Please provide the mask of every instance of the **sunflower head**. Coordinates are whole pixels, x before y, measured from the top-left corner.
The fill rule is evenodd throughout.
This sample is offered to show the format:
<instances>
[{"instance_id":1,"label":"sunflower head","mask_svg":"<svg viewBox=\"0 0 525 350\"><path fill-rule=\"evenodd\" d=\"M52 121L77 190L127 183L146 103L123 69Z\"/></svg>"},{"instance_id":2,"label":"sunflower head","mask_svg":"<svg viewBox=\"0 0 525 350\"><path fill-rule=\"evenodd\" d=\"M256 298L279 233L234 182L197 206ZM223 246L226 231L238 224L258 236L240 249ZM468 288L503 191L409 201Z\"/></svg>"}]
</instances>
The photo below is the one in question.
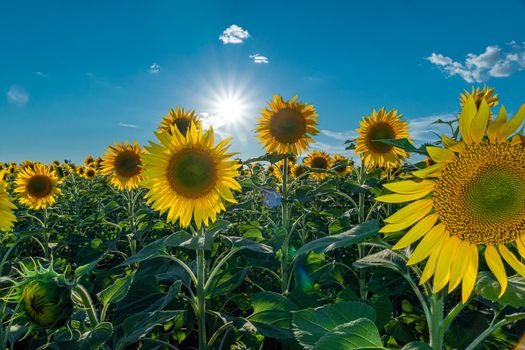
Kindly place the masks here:
<instances>
[{"instance_id":1,"label":"sunflower head","mask_svg":"<svg viewBox=\"0 0 525 350\"><path fill-rule=\"evenodd\" d=\"M353 161L340 154L334 154L332 157L332 162L331 167L339 176L343 176L350 172L353 165Z\"/></svg>"},{"instance_id":2,"label":"sunflower head","mask_svg":"<svg viewBox=\"0 0 525 350\"><path fill-rule=\"evenodd\" d=\"M172 126L176 127L183 136L185 136L189 127L192 122L196 124L197 126L201 127L201 121L197 113L193 110L186 110L178 106L177 106L175 110L171 108L167 115L165 115L161 121L159 128L158 127L159 132L163 132L172 133L171 128Z\"/></svg>"},{"instance_id":3,"label":"sunflower head","mask_svg":"<svg viewBox=\"0 0 525 350\"><path fill-rule=\"evenodd\" d=\"M16 186L14 190L18 195L20 203L32 209L43 209L55 203L56 197L62 193L58 186L61 182L58 178L55 171L51 168L38 163L34 163L33 168L29 167L19 171L15 180L15 184Z\"/></svg>"},{"instance_id":4,"label":"sunflower head","mask_svg":"<svg viewBox=\"0 0 525 350\"><path fill-rule=\"evenodd\" d=\"M309 143L313 142L312 137L318 134L317 123L317 113L313 105L309 105L303 102L297 102L297 95L290 100L285 100L280 96L276 95L261 112L262 116L258 119L259 123L255 130L260 142L268 153L281 153L279 154L291 153L296 155L302 152L307 151Z\"/></svg>"},{"instance_id":5,"label":"sunflower head","mask_svg":"<svg viewBox=\"0 0 525 350\"><path fill-rule=\"evenodd\" d=\"M97 172L96 168L92 167L88 167L85 172L84 178L85 177L87 179L94 179L96 177L97 173Z\"/></svg>"},{"instance_id":6,"label":"sunflower head","mask_svg":"<svg viewBox=\"0 0 525 350\"><path fill-rule=\"evenodd\" d=\"M191 122L185 137L175 126L171 126L171 133L163 132L156 133L159 144L150 142L150 146L146 148L148 152L144 157L146 179L143 184L148 190L146 197L154 210L158 210L162 213L167 212L167 221L174 222L179 220L181 227L187 227L193 219L198 228L203 224L207 226L210 220L214 222L218 213L225 210L224 201L236 203L231 190L241 191L241 185L234 179L239 175L237 170L240 166L231 153L227 153L229 146L229 138L224 140L215 145L213 128L209 128L205 133L200 126Z\"/></svg>"},{"instance_id":7,"label":"sunflower head","mask_svg":"<svg viewBox=\"0 0 525 350\"><path fill-rule=\"evenodd\" d=\"M142 158L144 153L145 153L141 146L135 141L132 145L128 142L124 143L115 142L115 146L111 145L107 148L101 167L101 173L110 177L110 183L120 190L137 188L143 179L143 162Z\"/></svg>"},{"instance_id":8,"label":"sunflower head","mask_svg":"<svg viewBox=\"0 0 525 350\"><path fill-rule=\"evenodd\" d=\"M433 285L436 292L448 285L449 293L462 283L462 301L467 301L475 284L478 267L478 250L484 251L485 261L498 280L501 288L500 297L504 293L508 283L503 260L518 273L525 276L525 267L511 249L515 246L518 254L525 258L525 148L522 143L513 142L511 137L520 127L525 119L525 104L509 121L505 108L501 107L497 118L491 122L488 102L482 99L479 109L473 96L469 96L459 117L460 141L447 139L444 148L427 146L427 151L434 164L412 173L417 179L394 182L384 186L393 193L375 198L380 201L391 203L412 202L384 220L388 224L380 230L385 233L409 230L393 249L403 248L420 240L407 264L414 264L428 258L420 283L424 283L433 276Z\"/></svg>"},{"instance_id":9,"label":"sunflower head","mask_svg":"<svg viewBox=\"0 0 525 350\"><path fill-rule=\"evenodd\" d=\"M409 137L408 129L408 125L405 121L401 119L402 115L397 113L395 109L387 112L383 107L379 111L373 110L372 115L365 116L360 123L360 127L356 130L359 135L356 139L356 154L361 155L364 165L371 167L376 167L391 168L399 165L408 154L400 148L379 142L377 140L392 139L401 139Z\"/></svg>"},{"instance_id":10,"label":"sunflower head","mask_svg":"<svg viewBox=\"0 0 525 350\"><path fill-rule=\"evenodd\" d=\"M481 90L480 87L475 88L473 86L470 93L467 89L460 95L460 104L461 108L464 108L467 101L469 97L473 98L477 108L480 108L481 101L485 100L489 108L496 107L499 103L499 99L497 94L495 94L495 88L489 88L485 85Z\"/></svg>"},{"instance_id":11,"label":"sunflower head","mask_svg":"<svg viewBox=\"0 0 525 350\"><path fill-rule=\"evenodd\" d=\"M308 168L303 164L296 164L292 167L291 172L292 177L296 178L302 175L308 171Z\"/></svg>"},{"instance_id":12,"label":"sunflower head","mask_svg":"<svg viewBox=\"0 0 525 350\"><path fill-rule=\"evenodd\" d=\"M4 171L0 171L0 230L9 231L14 225L16 218L13 212L16 208L16 207L12 202L7 192L7 183L3 179L4 175Z\"/></svg>"},{"instance_id":13,"label":"sunflower head","mask_svg":"<svg viewBox=\"0 0 525 350\"><path fill-rule=\"evenodd\" d=\"M45 268L36 263L34 269L29 269L25 265L21 265L22 279L14 283L13 290L8 299L10 301L18 303L18 313L13 316L30 323L32 328L45 329L60 327L70 318L73 308L73 304L71 298L71 289L72 285L66 281L65 276L54 271L52 266Z\"/></svg>"},{"instance_id":14,"label":"sunflower head","mask_svg":"<svg viewBox=\"0 0 525 350\"><path fill-rule=\"evenodd\" d=\"M323 151L314 150L304 160L304 164L310 168L324 170L328 170L332 164L332 160L329 154ZM318 173L312 173L311 176L315 179L320 181L327 177L327 172L320 172Z\"/></svg>"},{"instance_id":15,"label":"sunflower head","mask_svg":"<svg viewBox=\"0 0 525 350\"><path fill-rule=\"evenodd\" d=\"M84 160L84 164L85 166L89 166L93 164L94 160L94 157L92 155L88 155Z\"/></svg>"},{"instance_id":16,"label":"sunflower head","mask_svg":"<svg viewBox=\"0 0 525 350\"><path fill-rule=\"evenodd\" d=\"M81 165L76 168L76 172L79 176L84 177L86 172L86 167L82 165Z\"/></svg>"}]
</instances>

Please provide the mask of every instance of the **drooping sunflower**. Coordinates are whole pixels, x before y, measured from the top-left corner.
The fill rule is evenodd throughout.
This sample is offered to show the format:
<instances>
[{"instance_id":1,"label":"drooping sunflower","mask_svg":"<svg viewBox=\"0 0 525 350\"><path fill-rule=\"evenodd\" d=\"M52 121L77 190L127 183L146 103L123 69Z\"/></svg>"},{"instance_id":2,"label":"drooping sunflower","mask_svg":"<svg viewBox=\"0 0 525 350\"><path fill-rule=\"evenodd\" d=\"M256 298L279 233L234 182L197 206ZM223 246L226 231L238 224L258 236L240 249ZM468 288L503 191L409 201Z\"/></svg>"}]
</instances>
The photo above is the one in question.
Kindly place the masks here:
<instances>
[{"instance_id":1,"label":"drooping sunflower","mask_svg":"<svg viewBox=\"0 0 525 350\"><path fill-rule=\"evenodd\" d=\"M331 164L332 164L332 160L329 154L323 151L314 150L309 154L307 158L304 159L304 164L310 168L317 169L328 170ZM310 175L316 180L320 181L326 178L328 174L324 172L315 173L315 172Z\"/></svg>"},{"instance_id":2,"label":"drooping sunflower","mask_svg":"<svg viewBox=\"0 0 525 350\"><path fill-rule=\"evenodd\" d=\"M129 190L137 188L143 179L143 164L142 155L145 153L142 147L135 141L132 146L127 140L125 144L116 142L115 145L110 145L107 149L101 165L101 172L102 174L110 177L110 183L118 189L120 190L129 189Z\"/></svg>"},{"instance_id":3,"label":"drooping sunflower","mask_svg":"<svg viewBox=\"0 0 525 350\"><path fill-rule=\"evenodd\" d=\"M340 154L333 154L332 159L331 167L339 176L343 176L348 173L349 173L353 164L353 161Z\"/></svg>"},{"instance_id":4,"label":"drooping sunflower","mask_svg":"<svg viewBox=\"0 0 525 350\"><path fill-rule=\"evenodd\" d=\"M14 182L16 186L14 190L18 195L18 199L20 203L34 210L43 209L54 204L57 196L61 194L61 190L57 187L61 182L58 178L55 171L51 168L39 163L34 163L33 168L29 167L19 171Z\"/></svg>"},{"instance_id":5,"label":"drooping sunflower","mask_svg":"<svg viewBox=\"0 0 525 350\"><path fill-rule=\"evenodd\" d=\"M383 107L379 111L373 110L372 115L368 115L360 121L360 126L356 131L360 134L356 139L356 146L355 150L356 154L361 155L363 162L365 166L387 168L398 166L408 154L403 149L390 145L378 142L376 140L389 139L401 139L409 137L408 128L408 124L402 119L402 115L397 113L397 110L393 109L388 112Z\"/></svg>"},{"instance_id":6,"label":"drooping sunflower","mask_svg":"<svg viewBox=\"0 0 525 350\"><path fill-rule=\"evenodd\" d=\"M179 220L181 227L187 227L193 219L199 229L203 223L207 227L210 220L214 222L218 213L226 209L223 201L236 203L231 190L241 191L241 185L234 179L239 175L237 170L241 165L233 158L233 153L227 153L230 139L225 139L214 146L214 132L212 128L203 133L202 128L191 121L188 131L184 137L176 126L171 126L171 133L161 132L156 133L159 144L152 142L146 148L149 153L144 155L145 173L146 179L143 186L149 190L146 196L153 209L162 213L167 212L167 221L174 222Z\"/></svg>"},{"instance_id":7,"label":"drooping sunflower","mask_svg":"<svg viewBox=\"0 0 525 350\"><path fill-rule=\"evenodd\" d=\"M313 142L312 136L318 135L319 131L317 128L317 113L315 107L306 103L297 101L297 95L290 100L285 101L281 96L277 95L272 98L267 107L261 110L262 116L258 119L259 123L255 130L260 142L268 153L281 153L279 154L291 153L296 155L300 153L308 150L309 143Z\"/></svg>"},{"instance_id":8,"label":"drooping sunflower","mask_svg":"<svg viewBox=\"0 0 525 350\"><path fill-rule=\"evenodd\" d=\"M499 102L498 94L494 94L496 89L492 88L488 88L485 84L481 90L478 86L475 90L473 86L471 92L465 89L464 92L460 96L460 105L463 109L469 97L472 96L476 104L476 108L480 108L481 101L485 100L489 107L490 108L497 106Z\"/></svg>"},{"instance_id":9,"label":"drooping sunflower","mask_svg":"<svg viewBox=\"0 0 525 350\"><path fill-rule=\"evenodd\" d=\"M197 113L193 110L186 110L178 106L177 106L175 110L171 109L163 118L158 129L159 132L166 132L171 133L171 126L175 126L180 132L184 137L186 134L188 129L191 122L195 123L199 128L201 125L201 121Z\"/></svg>"},{"instance_id":10,"label":"drooping sunflower","mask_svg":"<svg viewBox=\"0 0 525 350\"><path fill-rule=\"evenodd\" d=\"M428 258L420 282L424 283L433 276L434 291L438 292L448 284L448 292L453 291L462 282L462 302L467 302L475 283L478 267L478 249L484 250L485 261L501 285L500 296L506 291L507 279L502 258L518 273L525 277L525 267L511 250L514 243L519 255L525 258L525 147L520 143L512 143L509 138L525 120L525 104L510 121L502 105L496 120L489 124L489 105L484 99L477 109L474 98L470 95L459 117L461 140L457 141L443 136L444 148L427 146L427 151L435 164L413 173L419 179L394 182L384 186L394 193L378 197L379 201L390 203L412 202L386 219L387 225L380 230L385 233L396 232L410 228L393 249L401 249L421 239L407 263L411 265Z\"/></svg>"},{"instance_id":11,"label":"drooping sunflower","mask_svg":"<svg viewBox=\"0 0 525 350\"><path fill-rule=\"evenodd\" d=\"M0 174L0 230L4 230L6 231L10 230L13 226L16 220L16 216L13 214L13 210L17 208L12 202L7 192L7 185L3 178L4 174L3 170Z\"/></svg>"}]
</instances>

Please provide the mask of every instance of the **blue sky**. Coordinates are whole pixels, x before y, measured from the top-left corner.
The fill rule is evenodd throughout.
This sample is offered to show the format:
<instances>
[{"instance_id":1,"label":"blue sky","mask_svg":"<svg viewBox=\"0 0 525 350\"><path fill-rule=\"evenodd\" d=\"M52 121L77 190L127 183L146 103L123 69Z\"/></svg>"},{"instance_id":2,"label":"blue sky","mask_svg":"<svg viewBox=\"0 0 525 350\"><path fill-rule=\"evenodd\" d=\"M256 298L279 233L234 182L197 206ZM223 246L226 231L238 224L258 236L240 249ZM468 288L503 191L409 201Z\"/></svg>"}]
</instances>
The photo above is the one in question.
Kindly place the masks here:
<instances>
[{"instance_id":1,"label":"blue sky","mask_svg":"<svg viewBox=\"0 0 525 350\"><path fill-rule=\"evenodd\" d=\"M264 1L29 1L0 1L0 161L20 161L27 158L45 162L64 158L80 161L87 154L100 155L112 141L138 140L141 144L154 138L152 132L168 109L180 105L203 113L208 124L213 124L221 136L234 136L233 148L245 158L263 153L252 132L260 109L276 93L288 98L296 94L303 100L316 105L322 132L315 147L333 152L343 151L342 141L352 136L360 118L376 107L397 108L410 122L416 139L429 138L428 123L436 116L449 116L458 111L458 95L464 88L485 83L496 88L504 105L512 113L524 102L525 70L525 1L511 0L497 3L486 1ZM235 98L244 105L241 116L233 120L223 117L217 102Z\"/></svg>"}]
</instances>

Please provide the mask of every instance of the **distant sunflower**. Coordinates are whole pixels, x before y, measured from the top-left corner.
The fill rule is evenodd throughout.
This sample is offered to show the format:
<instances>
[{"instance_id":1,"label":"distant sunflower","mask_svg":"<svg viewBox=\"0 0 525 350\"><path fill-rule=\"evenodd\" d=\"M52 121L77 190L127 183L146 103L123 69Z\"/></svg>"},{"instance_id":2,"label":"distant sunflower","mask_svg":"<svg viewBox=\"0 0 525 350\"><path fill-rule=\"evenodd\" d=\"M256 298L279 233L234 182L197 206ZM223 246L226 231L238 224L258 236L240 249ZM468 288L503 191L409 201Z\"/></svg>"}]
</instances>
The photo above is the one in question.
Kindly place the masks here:
<instances>
[{"instance_id":1,"label":"distant sunflower","mask_svg":"<svg viewBox=\"0 0 525 350\"><path fill-rule=\"evenodd\" d=\"M269 174L275 177L276 177L279 182L282 182L283 178L284 166L284 160L282 160L274 164L269 165L268 170ZM293 168L294 164L295 163L290 160L288 162L288 175L291 176L291 169Z\"/></svg>"},{"instance_id":2,"label":"distant sunflower","mask_svg":"<svg viewBox=\"0 0 525 350\"><path fill-rule=\"evenodd\" d=\"M291 172L292 177L296 178L302 175L308 171L308 170L305 165L301 164L297 164L292 167Z\"/></svg>"},{"instance_id":3,"label":"distant sunflower","mask_svg":"<svg viewBox=\"0 0 525 350\"><path fill-rule=\"evenodd\" d=\"M86 167L81 165L76 168L76 172L79 176L84 177L86 172Z\"/></svg>"},{"instance_id":4,"label":"distant sunflower","mask_svg":"<svg viewBox=\"0 0 525 350\"><path fill-rule=\"evenodd\" d=\"M268 104L268 107L261 111L262 116L258 119L259 123L255 130L258 134L259 141L264 147L268 153L281 153L279 154L291 153L296 155L300 153L308 150L309 143L313 142L312 137L318 134L317 123L317 113L313 105L309 105L303 102L297 102L297 96L286 102L281 96L275 95Z\"/></svg>"},{"instance_id":5,"label":"distant sunflower","mask_svg":"<svg viewBox=\"0 0 525 350\"><path fill-rule=\"evenodd\" d=\"M34 163L34 169L28 167L19 171L15 180L15 193L18 193L18 198L21 204L36 210L45 208L55 203L56 199L56 196L61 194L61 190L57 187L60 182L55 172L49 167L47 167L39 163Z\"/></svg>"},{"instance_id":6,"label":"distant sunflower","mask_svg":"<svg viewBox=\"0 0 525 350\"><path fill-rule=\"evenodd\" d=\"M96 169L93 167L88 167L85 172L85 175L84 175L86 179L92 179L96 177L97 173Z\"/></svg>"},{"instance_id":7,"label":"distant sunflower","mask_svg":"<svg viewBox=\"0 0 525 350\"><path fill-rule=\"evenodd\" d=\"M415 264L429 257L419 283L423 283L433 276L434 291L438 292L447 285L449 293L462 283L462 302L467 302L475 283L478 267L478 248L484 248L485 261L501 285L500 297L507 288L507 278L501 256L516 271L525 277L525 267L507 246L515 243L519 255L525 259L525 147L519 143L514 144L508 139L525 120L525 104L510 121L503 106L495 122L489 123L489 107L487 101L483 100L478 110L473 96L469 96L459 117L460 142L443 137L444 147L427 147L427 151L435 164L412 173L421 180L411 180L389 183L384 186L394 193L378 197L379 201L390 203L412 202L386 219L387 225L380 230L385 233L396 232L412 227L394 247L394 249L404 248L422 238L408 261L409 265Z\"/></svg>"},{"instance_id":8,"label":"distant sunflower","mask_svg":"<svg viewBox=\"0 0 525 350\"><path fill-rule=\"evenodd\" d=\"M494 88L489 88L485 85L481 90L478 86L475 90L473 86L471 92L469 92L465 89L463 94L460 95L460 105L463 109L469 97L472 96L475 102L477 108L480 108L481 101L485 100L489 108L497 106L499 102L498 94L494 94L495 90Z\"/></svg>"},{"instance_id":9,"label":"distant sunflower","mask_svg":"<svg viewBox=\"0 0 525 350\"><path fill-rule=\"evenodd\" d=\"M94 161L94 157L92 155L88 155L84 160L84 165L88 166L92 165L92 164Z\"/></svg>"},{"instance_id":10,"label":"distant sunflower","mask_svg":"<svg viewBox=\"0 0 525 350\"><path fill-rule=\"evenodd\" d=\"M241 185L234 179L239 175L237 170L241 165L232 157L233 153L227 153L230 139L225 139L214 146L214 133L212 127L203 133L202 128L191 122L187 132L184 137L177 127L172 126L171 133L160 132L156 133L159 144L150 142L150 146L146 148L149 153L144 155L145 171L146 179L143 186L149 190L145 197L148 198L148 203L152 203L152 208L162 213L167 212L167 221L174 222L179 220L181 227L187 227L193 218L198 228L203 224L208 227L210 218L213 223L218 212L225 210L224 201L236 203L231 190L241 191Z\"/></svg>"},{"instance_id":11,"label":"distant sunflower","mask_svg":"<svg viewBox=\"0 0 525 350\"><path fill-rule=\"evenodd\" d=\"M199 128L201 125L201 121L199 118L197 113L193 110L186 110L177 106L175 110L171 108L166 116L164 116L162 120L158 129L161 132L166 132L171 133L171 126L175 126L180 132L184 137L186 134L188 129L191 122L195 123Z\"/></svg>"},{"instance_id":12,"label":"distant sunflower","mask_svg":"<svg viewBox=\"0 0 525 350\"><path fill-rule=\"evenodd\" d=\"M6 231L10 230L13 226L16 219L15 215L13 214L13 210L17 208L12 202L7 192L7 185L3 178L3 172L0 172L0 230L4 230Z\"/></svg>"},{"instance_id":13,"label":"distant sunflower","mask_svg":"<svg viewBox=\"0 0 525 350\"><path fill-rule=\"evenodd\" d=\"M332 162L331 167L338 175L343 176L351 171L351 166L354 162L343 156L339 154L334 154L332 157Z\"/></svg>"},{"instance_id":14,"label":"distant sunflower","mask_svg":"<svg viewBox=\"0 0 525 350\"><path fill-rule=\"evenodd\" d=\"M137 188L143 179L143 167L142 154L145 153L141 146L135 141L132 146L128 141L124 144L116 142L114 146L110 145L107 149L101 165L101 172L102 174L110 177L110 183L120 190Z\"/></svg>"},{"instance_id":15,"label":"distant sunflower","mask_svg":"<svg viewBox=\"0 0 525 350\"><path fill-rule=\"evenodd\" d=\"M310 168L317 169L327 170L330 166L332 161L330 155L323 151L319 151L315 150L310 153L307 158L304 159L304 164ZM327 173L321 172L319 173L312 173L311 176L315 179L320 181L327 177Z\"/></svg>"},{"instance_id":16,"label":"distant sunflower","mask_svg":"<svg viewBox=\"0 0 525 350\"><path fill-rule=\"evenodd\" d=\"M356 146L355 150L356 154L361 155L363 162L366 166L374 167L391 168L397 166L402 162L403 158L407 157L407 153L402 149L394 146L378 142L376 140L389 139L401 139L409 137L408 128L408 124L400 118L403 116L394 109L388 112L383 107L379 111L373 110L372 115L364 117L360 122L360 126L356 131L360 134L356 139Z\"/></svg>"}]
</instances>

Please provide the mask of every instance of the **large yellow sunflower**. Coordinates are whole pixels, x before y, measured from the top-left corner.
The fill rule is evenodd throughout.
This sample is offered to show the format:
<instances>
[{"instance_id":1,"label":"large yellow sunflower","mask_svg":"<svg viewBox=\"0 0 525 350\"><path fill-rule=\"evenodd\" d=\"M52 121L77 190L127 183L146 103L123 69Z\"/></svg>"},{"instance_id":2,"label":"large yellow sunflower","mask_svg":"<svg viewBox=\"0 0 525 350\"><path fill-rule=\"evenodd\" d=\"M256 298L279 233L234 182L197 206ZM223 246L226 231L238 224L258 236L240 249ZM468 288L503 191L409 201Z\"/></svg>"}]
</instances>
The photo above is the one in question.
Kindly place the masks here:
<instances>
[{"instance_id":1,"label":"large yellow sunflower","mask_svg":"<svg viewBox=\"0 0 525 350\"><path fill-rule=\"evenodd\" d=\"M204 134L202 128L191 122L187 133L184 137L179 129L173 126L170 133L158 132L156 135L160 144L150 142L150 146L146 147L148 153L144 157L146 179L143 186L149 190L146 196L153 209L161 213L168 212L167 217L168 221L173 222L179 220L181 227L187 227L193 218L198 228L203 224L208 226L210 218L213 223L218 212L225 210L224 201L236 203L231 190L241 190L241 185L234 179L239 175L237 170L241 165L237 160L230 158L235 154L227 153L230 139L225 139L214 146L214 133L211 127Z\"/></svg>"},{"instance_id":2,"label":"large yellow sunflower","mask_svg":"<svg viewBox=\"0 0 525 350\"><path fill-rule=\"evenodd\" d=\"M110 177L110 183L120 190L137 188L143 179L143 167L142 154L145 153L141 146L135 141L132 146L128 141L124 144L115 142L115 146L110 145L107 149L101 165L101 173Z\"/></svg>"},{"instance_id":3,"label":"large yellow sunflower","mask_svg":"<svg viewBox=\"0 0 525 350\"><path fill-rule=\"evenodd\" d=\"M303 161L305 165L311 168L317 169L328 170L332 163L332 160L329 154L323 151L314 150ZM320 172L318 173L312 173L311 176L315 179L319 181L324 180L327 176L327 172Z\"/></svg>"},{"instance_id":4,"label":"large yellow sunflower","mask_svg":"<svg viewBox=\"0 0 525 350\"><path fill-rule=\"evenodd\" d=\"M332 162L330 166L339 176L343 176L351 171L351 167L353 166L353 161L340 154L334 154L332 157Z\"/></svg>"},{"instance_id":5,"label":"large yellow sunflower","mask_svg":"<svg viewBox=\"0 0 525 350\"><path fill-rule=\"evenodd\" d=\"M390 168L398 166L407 155L403 149L375 141L385 139L401 139L409 137L408 128L408 124L400 118L403 116L394 109L388 112L383 107L379 111L373 110L372 115L365 116L360 122L360 126L356 131L360 134L356 139L356 146L355 150L356 154L361 155L363 162L366 166L375 167Z\"/></svg>"},{"instance_id":6,"label":"large yellow sunflower","mask_svg":"<svg viewBox=\"0 0 525 350\"><path fill-rule=\"evenodd\" d=\"M56 196L61 194L61 190L57 187L61 182L58 178L54 170L51 168L39 163L34 163L32 167L27 167L19 171L15 180L15 193L18 193L18 198L20 203L32 209L43 209L55 203L56 199Z\"/></svg>"},{"instance_id":7,"label":"large yellow sunflower","mask_svg":"<svg viewBox=\"0 0 525 350\"><path fill-rule=\"evenodd\" d=\"M480 108L481 102L483 100L485 100L489 107L489 108L497 106L499 102L498 94L494 94L495 90L494 88L489 88L485 85L481 90L478 86L475 90L473 86L471 92L465 89L463 94L460 95L460 104L463 109L469 97L472 96L476 104L476 108Z\"/></svg>"},{"instance_id":8,"label":"large yellow sunflower","mask_svg":"<svg viewBox=\"0 0 525 350\"><path fill-rule=\"evenodd\" d=\"M477 109L474 98L470 95L459 117L461 140L457 141L443 137L445 147L427 147L427 151L435 164L413 173L419 179L389 183L384 186L394 193L378 197L379 201L390 203L412 202L386 219L387 225L380 230L385 233L396 232L411 228L393 248L403 248L421 239L407 263L411 266L429 257L420 280L421 284L433 276L434 291L437 292L447 285L449 293L462 283L462 301L466 303L474 286L478 268L478 249L484 249L485 260L501 285L500 297L506 290L507 278L501 256L514 270L525 277L525 266L515 256L513 244L521 256L525 258L525 146L520 143L512 143L509 138L525 120L525 104L510 121L503 106L500 110L497 119L489 124L489 105L484 99Z\"/></svg>"},{"instance_id":9,"label":"large yellow sunflower","mask_svg":"<svg viewBox=\"0 0 525 350\"><path fill-rule=\"evenodd\" d=\"M3 170L0 174L0 230L4 230L6 231L10 230L13 226L16 220L16 216L13 214L13 210L17 208L12 202L7 192L7 184L3 181L4 174Z\"/></svg>"},{"instance_id":10,"label":"large yellow sunflower","mask_svg":"<svg viewBox=\"0 0 525 350\"><path fill-rule=\"evenodd\" d=\"M297 95L290 100L286 101L281 96L275 95L266 108L261 110L262 116L258 119L259 123L255 130L260 142L268 153L278 153L283 154L288 153L297 154L307 151L309 143L313 142L312 137L318 134L317 123L317 113L313 105L309 105L303 102L297 102Z\"/></svg>"},{"instance_id":11,"label":"large yellow sunflower","mask_svg":"<svg viewBox=\"0 0 525 350\"><path fill-rule=\"evenodd\" d=\"M199 128L201 125L201 121L199 118L197 113L193 110L186 110L177 106L175 110L171 108L166 116L164 116L162 120L158 129L161 132L166 132L171 133L171 126L176 126L182 135L185 136L191 122L195 123Z\"/></svg>"}]
</instances>

